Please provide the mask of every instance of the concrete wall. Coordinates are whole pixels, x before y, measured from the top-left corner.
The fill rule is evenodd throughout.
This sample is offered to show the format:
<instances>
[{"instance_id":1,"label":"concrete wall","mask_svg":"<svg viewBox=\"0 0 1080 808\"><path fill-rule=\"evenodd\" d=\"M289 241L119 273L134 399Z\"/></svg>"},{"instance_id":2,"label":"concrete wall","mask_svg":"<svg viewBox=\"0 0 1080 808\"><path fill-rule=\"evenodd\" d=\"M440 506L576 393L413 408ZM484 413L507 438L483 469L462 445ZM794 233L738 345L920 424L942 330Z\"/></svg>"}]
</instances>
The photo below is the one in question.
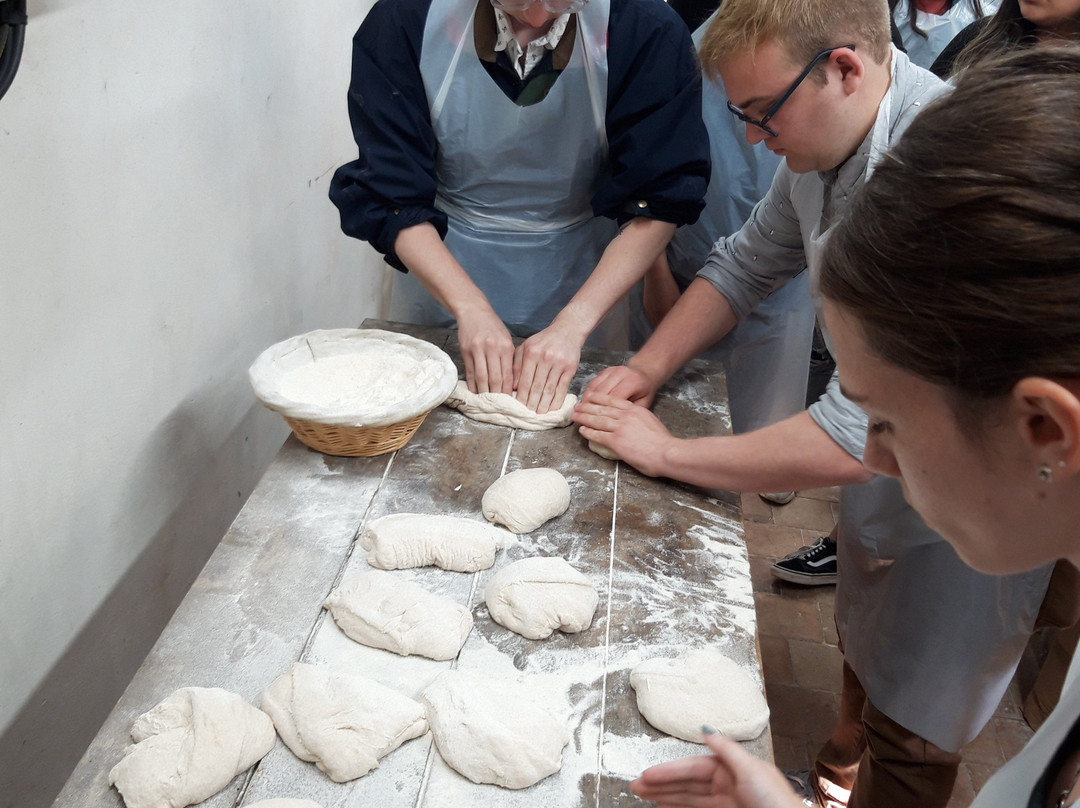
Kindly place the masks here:
<instances>
[{"instance_id":1,"label":"concrete wall","mask_svg":"<svg viewBox=\"0 0 1080 808\"><path fill-rule=\"evenodd\" d=\"M378 313L383 264L371 249L342 235L326 190L333 170L354 154L345 105L351 38L371 0L284 3L261 0L31 0L22 68L0 106L0 695L0 805L28 808L49 803L287 434L283 421L254 402L245 369L263 347L313 328L353 326Z\"/></svg>"}]
</instances>

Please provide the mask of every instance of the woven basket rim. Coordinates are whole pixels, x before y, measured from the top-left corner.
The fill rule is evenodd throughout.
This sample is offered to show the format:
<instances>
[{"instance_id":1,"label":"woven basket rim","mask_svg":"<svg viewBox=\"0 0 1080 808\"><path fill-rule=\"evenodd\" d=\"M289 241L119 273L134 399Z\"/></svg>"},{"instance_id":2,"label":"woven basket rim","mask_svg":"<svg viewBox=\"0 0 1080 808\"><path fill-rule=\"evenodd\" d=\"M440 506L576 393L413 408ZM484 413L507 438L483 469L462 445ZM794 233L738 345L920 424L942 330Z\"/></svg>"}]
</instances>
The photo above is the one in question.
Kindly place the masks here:
<instances>
[{"instance_id":1,"label":"woven basket rim","mask_svg":"<svg viewBox=\"0 0 1080 808\"><path fill-rule=\"evenodd\" d=\"M392 426L429 411L443 402L457 384L458 372L452 359L436 345L410 335L378 329L325 329L312 331L278 342L262 352L248 370L249 381L257 398L270 409L295 420L332 426L365 427ZM372 340L379 340L401 351L403 358L410 356L425 363L430 387L391 405L370 408L360 411L343 407L330 408L289 398L280 392L279 385L286 374L301 367L308 366L322 358L347 355Z\"/></svg>"}]
</instances>

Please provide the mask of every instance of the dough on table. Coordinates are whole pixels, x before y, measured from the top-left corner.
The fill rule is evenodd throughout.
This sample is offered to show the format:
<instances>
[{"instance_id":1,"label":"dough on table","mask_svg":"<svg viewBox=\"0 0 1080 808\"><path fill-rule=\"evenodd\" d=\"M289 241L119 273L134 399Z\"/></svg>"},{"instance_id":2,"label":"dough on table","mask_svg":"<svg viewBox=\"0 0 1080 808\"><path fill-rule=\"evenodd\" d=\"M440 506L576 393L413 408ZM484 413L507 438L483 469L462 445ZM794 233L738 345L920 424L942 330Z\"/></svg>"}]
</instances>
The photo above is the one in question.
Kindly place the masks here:
<instances>
[{"instance_id":1,"label":"dough on table","mask_svg":"<svg viewBox=\"0 0 1080 808\"><path fill-rule=\"evenodd\" d=\"M458 654L473 624L472 614L468 609L449 599L429 592L419 585L381 570L371 570L354 576L332 591L324 603L343 632L357 642L403 655L417 654L436 660L450 660Z\"/></svg>"},{"instance_id":2,"label":"dough on table","mask_svg":"<svg viewBox=\"0 0 1080 808\"><path fill-rule=\"evenodd\" d=\"M561 473L551 468L530 468L513 471L503 476L487 487L482 499L482 510L485 518L494 523L503 525L513 532L519 534L530 532L549 520L564 513L569 506L571 493L569 485Z\"/></svg>"},{"instance_id":3,"label":"dough on table","mask_svg":"<svg viewBox=\"0 0 1080 808\"><path fill-rule=\"evenodd\" d=\"M376 519L365 527L360 538L361 546L368 551L369 565L382 569L401 569L434 565L446 570L465 572L473 572L492 567L497 550L506 544L508 533L485 522L463 517L406 513L398 513Z\"/></svg>"},{"instance_id":4,"label":"dough on table","mask_svg":"<svg viewBox=\"0 0 1080 808\"><path fill-rule=\"evenodd\" d=\"M593 441L587 441L588 448L596 454L605 459L616 461L621 459L618 454L611 449Z\"/></svg>"},{"instance_id":5,"label":"dough on table","mask_svg":"<svg viewBox=\"0 0 1080 808\"><path fill-rule=\"evenodd\" d=\"M366 677L335 673L325 667L296 663L264 690L261 701L261 708L270 715L281 738L297 757L314 764L336 782L346 782L363 776L376 767L380 759L406 741L424 734L428 729L424 707L418 702Z\"/></svg>"},{"instance_id":6,"label":"dough on table","mask_svg":"<svg viewBox=\"0 0 1080 808\"><path fill-rule=\"evenodd\" d=\"M525 788L558 771L562 764L562 751L570 739L570 733L565 724L530 697L525 687L513 681L488 679L471 672L453 670L442 673L423 693L422 697L437 749L448 765L475 783L491 783L512 789Z\"/></svg>"},{"instance_id":7,"label":"dough on table","mask_svg":"<svg viewBox=\"0 0 1080 808\"><path fill-rule=\"evenodd\" d=\"M310 800L304 799L281 798L263 800L252 804L245 804L245 808L323 808L320 804Z\"/></svg>"},{"instance_id":8,"label":"dough on table","mask_svg":"<svg viewBox=\"0 0 1080 808\"><path fill-rule=\"evenodd\" d=\"M560 408L541 415L532 410L511 395L503 393L471 393L465 381L459 381L444 403L458 410L473 420L520 429L536 431L564 427L570 424L573 410L579 398L573 394L567 394Z\"/></svg>"},{"instance_id":9,"label":"dough on table","mask_svg":"<svg viewBox=\"0 0 1080 808\"><path fill-rule=\"evenodd\" d=\"M570 633L576 633L590 627L599 599L596 589L590 581L561 557L531 557L509 564L494 574L485 588L485 601L492 618L501 625L529 639L542 639L548 637L557 629Z\"/></svg>"},{"instance_id":10,"label":"dough on table","mask_svg":"<svg viewBox=\"0 0 1080 808\"><path fill-rule=\"evenodd\" d=\"M702 743L701 727L708 723L725 736L737 740L750 740L759 736L768 725L769 709L761 688L737 663L715 648L702 648L686 652L675 658L654 658L641 663L630 672L630 683L636 693L638 709L650 724L663 732L688 741Z\"/></svg>"},{"instance_id":11,"label":"dough on table","mask_svg":"<svg viewBox=\"0 0 1080 808\"><path fill-rule=\"evenodd\" d=\"M218 688L189 687L177 690L153 708L136 719L130 732L135 744L126 748L123 759L110 770L109 783L116 786L128 808L178 808L202 802L225 788L236 775L246 770L269 752L277 738L270 717L234 693Z\"/></svg>"}]
</instances>

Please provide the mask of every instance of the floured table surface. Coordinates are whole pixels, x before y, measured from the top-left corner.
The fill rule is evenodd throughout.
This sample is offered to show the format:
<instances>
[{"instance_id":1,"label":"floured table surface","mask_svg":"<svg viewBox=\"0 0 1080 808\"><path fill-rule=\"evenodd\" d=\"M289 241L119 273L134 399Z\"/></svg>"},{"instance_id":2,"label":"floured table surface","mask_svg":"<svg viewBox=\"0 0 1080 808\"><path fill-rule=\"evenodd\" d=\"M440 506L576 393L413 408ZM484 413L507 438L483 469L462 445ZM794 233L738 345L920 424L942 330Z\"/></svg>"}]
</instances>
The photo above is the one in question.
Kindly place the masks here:
<instances>
[{"instance_id":1,"label":"floured table surface","mask_svg":"<svg viewBox=\"0 0 1080 808\"><path fill-rule=\"evenodd\" d=\"M415 698L438 673L453 667L526 680L573 730L561 771L520 792L470 782L443 763L427 734L390 753L370 775L342 785L295 757L281 741L261 762L202 805L229 808L277 797L307 798L327 808L534 806L545 808L640 805L627 784L648 765L702 752L705 747L668 737L648 725L637 711L628 673L640 661L710 644L720 648L760 683L761 671L749 568L737 495L704 491L642 476L626 465L602 459L588 449L575 427L531 433L475 422L444 406L429 415L411 442L395 453L372 458L336 458L310 451L291 436L247 502L72 775L55 805L83 808L124 805L106 778L129 744L132 721L181 686L223 687L238 693L257 706L262 689L297 660L368 676ZM428 568L392 572L471 607L476 623L456 661L439 662L363 647L344 636L320 604L340 579L369 568L357 538L366 522L394 512L446 513L482 519L480 504L485 489L505 472L538 466L555 468L569 480L570 510L500 551L492 569L471 575ZM529 641L492 621L483 602L484 585L493 573L514 560L537 555L561 555L594 583L601 597L592 627L578 634ZM695 361L663 388L654 410L674 433L687 436L728 432L726 393L719 365ZM403 330L440 345L460 364L454 332L370 321L366 326ZM572 392L580 392L593 375L625 355L586 349ZM746 747L762 759L772 760L769 730Z\"/></svg>"}]
</instances>

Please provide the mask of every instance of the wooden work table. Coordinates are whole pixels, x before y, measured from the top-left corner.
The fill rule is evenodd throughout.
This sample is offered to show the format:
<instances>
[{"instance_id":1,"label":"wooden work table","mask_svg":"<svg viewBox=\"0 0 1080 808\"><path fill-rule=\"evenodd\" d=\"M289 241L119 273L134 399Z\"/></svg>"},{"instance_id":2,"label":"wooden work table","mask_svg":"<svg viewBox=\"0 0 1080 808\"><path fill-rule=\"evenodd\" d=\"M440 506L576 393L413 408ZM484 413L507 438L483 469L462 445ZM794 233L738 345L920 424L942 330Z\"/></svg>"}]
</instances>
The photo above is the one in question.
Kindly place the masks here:
<instances>
[{"instance_id":1,"label":"wooden work table","mask_svg":"<svg viewBox=\"0 0 1080 808\"><path fill-rule=\"evenodd\" d=\"M477 423L446 407L437 407L405 448L374 458L337 458L315 453L290 436L230 528L54 803L61 808L118 808L123 800L108 784L109 771L122 757L133 721L180 686L226 687L258 706L261 690L297 660L366 675L413 697L451 665L524 680L573 728L561 771L521 792L471 783L443 763L428 734L404 744L364 778L340 785L294 755L281 742L258 764L202 806L228 808L276 797L308 798L327 808L534 806L545 808L646 805L630 795L628 781L650 764L701 752L703 747L666 736L649 726L637 711L628 671L639 661L713 643L762 681L750 576L737 494L709 492L643 476L625 465L592 454L574 427L534 433ZM570 510L499 552L493 569L470 575L429 568L394 572L471 607L476 623L457 660L440 662L364 647L346 638L320 604L337 582L369 566L356 540L367 521L396 512L446 513L481 518L480 504L485 488L507 471L536 466L554 467L570 481ZM482 598L486 580L504 564L531 555L561 555L595 584L601 597L592 627L580 633L530 641L491 621ZM663 388L654 410L674 433L687 436L727 432L726 390L718 364L695 361ZM406 331L443 347L461 366L454 332L368 321L364 325ZM622 361L622 354L587 349L572 390L578 392L602 368ZM746 746L757 756L772 760L769 730Z\"/></svg>"}]
</instances>

